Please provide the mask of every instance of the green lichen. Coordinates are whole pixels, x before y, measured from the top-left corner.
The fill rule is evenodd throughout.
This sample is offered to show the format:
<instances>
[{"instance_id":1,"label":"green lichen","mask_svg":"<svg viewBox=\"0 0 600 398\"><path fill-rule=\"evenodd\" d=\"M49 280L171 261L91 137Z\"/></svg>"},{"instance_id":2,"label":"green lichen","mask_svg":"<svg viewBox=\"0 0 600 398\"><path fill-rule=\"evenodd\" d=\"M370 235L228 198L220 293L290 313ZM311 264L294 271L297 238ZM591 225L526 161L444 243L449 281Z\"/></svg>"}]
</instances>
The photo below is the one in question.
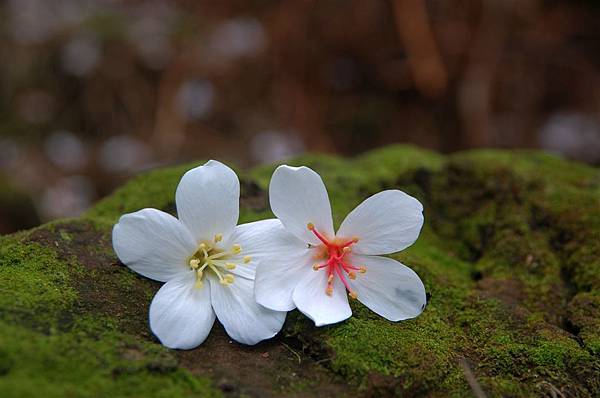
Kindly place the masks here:
<instances>
[{"instance_id":1,"label":"green lichen","mask_svg":"<svg viewBox=\"0 0 600 398\"><path fill-rule=\"evenodd\" d=\"M257 347L232 346L218 326L204 346L188 353L169 352L157 344L147 328L147 308L159 284L142 278L119 264L111 248L110 229L121 214L152 206L175 214L174 191L184 171L202 162L147 173L131 181L77 219L52 223L30 231L0 239L0 277L10 282L0 287L0 395L26 395L48 389L46 396L133 395L207 395L213 392L207 377L190 375L205 372L215 384L229 378L222 389L238 395L261 396L291 395L316 396L321 390L335 396L350 390L350 395L393 396L472 396L464 371L465 363L489 396L544 396L557 390L566 396L600 396L600 200L600 171L541 152L484 150L465 152L446 157L413 147L392 146L351 159L309 154L285 163L310 166L320 173L327 185L337 226L348 212L368 196L385 189L401 189L417 197L425 206L425 225L417 244L393 257L414 269L423 278L429 298L424 313L416 319L392 324L374 314L357 302L352 303L354 317L337 325L317 329L297 311L291 312L280 337ZM241 223L270 217L267 190L274 164L239 173L241 182ZM198 358L211 358L211 368L197 366ZM36 351L40 352L47 368L32 360ZM30 390L20 385L28 378L35 381ZM60 382L62 372L71 374Z\"/></svg>"}]
</instances>

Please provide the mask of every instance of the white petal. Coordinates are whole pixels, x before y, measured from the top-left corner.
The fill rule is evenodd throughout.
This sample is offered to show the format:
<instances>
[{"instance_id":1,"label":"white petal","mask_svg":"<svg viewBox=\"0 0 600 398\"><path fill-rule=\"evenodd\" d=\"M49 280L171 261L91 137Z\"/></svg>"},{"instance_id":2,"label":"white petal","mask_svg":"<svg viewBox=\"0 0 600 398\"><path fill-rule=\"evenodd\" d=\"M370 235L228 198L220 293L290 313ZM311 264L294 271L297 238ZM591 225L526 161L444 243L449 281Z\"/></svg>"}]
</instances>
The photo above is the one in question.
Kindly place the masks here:
<instances>
[{"instance_id":1,"label":"white petal","mask_svg":"<svg viewBox=\"0 0 600 398\"><path fill-rule=\"evenodd\" d=\"M426 303L426 294L424 286L418 275L411 269L397 261L386 257L353 255L351 259L353 264L364 265L368 268L365 274L357 273L357 278L350 282L358 295L358 300L376 313L392 321L397 321L417 317L423 310Z\"/></svg>"},{"instance_id":2,"label":"white petal","mask_svg":"<svg viewBox=\"0 0 600 398\"><path fill-rule=\"evenodd\" d=\"M311 270L299 282L293 293L293 300L299 310L315 322L315 326L321 326L336 323L344 320L350 317L352 313L348 301L346 289L338 277L335 277L333 287L333 296L328 296L325 291L327 286L327 273L323 270L317 271Z\"/></svg>"},{"instance_id":3,"label":"white petal","mask_svg":"<svg viewBox=\"0 0 600 398\"><path fill-rule=\"evenodd\" d=\"M270 258L272 252L277 250L276 241L282 233L289 235L285 230L278 219L269 219L243 224L237 226L227 242L223 246L224 249L229 249L235 244L241 245L242 251L237 255L228 258L226 260L234 263L238 266L230 272L250 279L254 279L257 265L263 258ZM249 258L251 262L245 263L243 258ZM296 240L300 246L300 240Z\"/></svg>"},{"instance_id":4,"label":"white petal","mask_svg":"<svg viewBox=\"0 0 600 398\"><path fill-rule=\"evenodd\" d=\"M284 165L276 169L271 180L269 190L270 205L274 214L279 218L287 230L305 242L316 244L321 243L307 227L307 223L313 223L317 230L324 235L330 238L334 236L331 208L326 188L320 176L310 168L304 167L292 167Z\"/></svg>"},{"instance_id":5,"label":"white petal","mask_svg":"<svg viewBox=\"0 0 600 398\"><path fill-rule=\"evenodd\" d=\"M212 160L203 165L190 170L184 174L176 190L176 205L179 218L189 229L197 242L204 240L212 240L216 234L222 234L225 240L232 233L239 217L239 207L240 185L237 176L233 170L219 162Z\"/></svg>"},{"instance_id":6,"label":"white petal","mask_svg":"<svg viewBox=\"0 0 600 398\"><path fill-rule=\"evenodd\" d=\"M268 242L262 246L262 252L256 257L259 259L256 271L255 286L255 298L258 303L270 309L281 311L288 311L294 309L295 305L292 298L293 291L301 278L308 272L313 272L312 267L315 260L313 258L315 249L308 249L307 245L291 234L279 223Z\"/></svg>"},{"instance_id":7,"label":"white petal","mask_svg":"<svg viewBox=\"0 0 600 398\"><path fill-rule=\"evenodd\" d=\"M399 190L387 190L376 194L366 199L350 213L342 223L337 233L337 237L349 239L355 237L359 238L359 242L351 247L355 253L375 255L393 253L404 249L414 243L418 237L423 223L423 207L417 199Z\"/></svg>"},{"instance_id":8,"label":"white petal","mask_svg":"<svg viewBox=\"0 0 600 398\"><path fill-rule=\"evenodd\" d=\"M144 209L133 213L123 215L113 229L112 238L114 250L121 261L134 271L146 277L163 282L170 279L179 273L188 271L187 258L193 254L196 249L194 240L185 226L173 216L155 209Z\"/></svg>"},{"instance_id":9,"label":"white petal","mask_svg":"<svg viewBox=\"0 0 600 398\"><path fill-rule=\"evenodd\" d=\"M150 321L150 326L154 334L158 337L162 344L170 348L181 349L191 349L202 343L209 334L215 319L215 315L211 306L210 289L209 283L205 282L202 288L194 287L196 276L192 270L169 281L161 287L155 296L151 304L149 313Z\"/></svg>"},{"instance_id":10,"label":"white petal","mask_svg":"<svg viewBox=\"0 0 600 398\"><path fill-rule=\"evenodd\" d=\"M286 312L272 311L257 304L253 296L253 281L242 277L236 277L232 285L224 286L219 283L216 277L211 275L209 279L211 286L211 293L212 305L217 316L231 338L243 344L253 345L261 341L272 337L280 331L285 320Z\"/></svg>"}]
</instances>

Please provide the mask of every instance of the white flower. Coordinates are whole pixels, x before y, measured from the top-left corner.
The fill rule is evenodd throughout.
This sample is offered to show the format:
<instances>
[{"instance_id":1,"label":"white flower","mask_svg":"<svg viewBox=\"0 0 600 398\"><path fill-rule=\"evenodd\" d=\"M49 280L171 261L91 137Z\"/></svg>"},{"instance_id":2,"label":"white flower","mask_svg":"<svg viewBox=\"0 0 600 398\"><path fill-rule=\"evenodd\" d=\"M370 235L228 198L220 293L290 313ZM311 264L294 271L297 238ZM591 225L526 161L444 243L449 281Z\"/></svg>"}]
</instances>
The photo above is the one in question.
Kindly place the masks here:
<instances>
[{"instance_id":1,"label":"white flower","mask_svg":"<svg viewBox=\"0 0 600 398\"><path fill-rule=\"evenodd\" d=\"M113 229L113 246L120 260L130 268L143 276L166 283L158 291L149 307L150 328L164 345L171 348L188 349L196 347L206 339L217 315L230 337L239 342L251 345L275 335L282 327L286 313L263 308L254 300L253 291L256 264L261 260L260 242L270 238L273 226L281 224L275 219L238 225L240 184L236 174L229 168L221 163L211 160L204 165L190 170L182 178L176 190L176 203L179 219L156 209L145 209L122 216Z\"/></svg>"},{"instance_id":2,"label":"white flower","mask_svg":"<svg viewBox=\"0 0 600 398\"><path fill-rule=\"evenodd\" d=\"M258 264L255 285L255 296L259 304L274 310L289 311L296 307L319 326L339 322L352 316L346 291L376 313L392 321L397 321L415 317L421 313L426 303L424 284L413 270L393 259L377 256L401 251L415 242L423 224L422 205L418 200L398 190L387 190L371 196L351 212L342 223L338 231L334 233L331 210L326 188L318 174L307 167L280 166L273 174L269 189L271 208L283 225L263 249L272 260Z\"/></svg>"}]
</instances>

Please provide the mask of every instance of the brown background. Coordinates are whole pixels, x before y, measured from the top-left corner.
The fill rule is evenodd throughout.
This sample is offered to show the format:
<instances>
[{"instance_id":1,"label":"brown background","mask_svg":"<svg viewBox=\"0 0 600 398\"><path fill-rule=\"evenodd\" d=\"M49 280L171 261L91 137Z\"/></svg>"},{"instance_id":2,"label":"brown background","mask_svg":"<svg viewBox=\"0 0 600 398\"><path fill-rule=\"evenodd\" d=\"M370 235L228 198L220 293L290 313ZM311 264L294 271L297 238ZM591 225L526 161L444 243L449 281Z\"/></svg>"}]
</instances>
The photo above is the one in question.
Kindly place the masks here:
<instances>
[{"instance_id":1,"label":"brown background","mask_svg":"<svg viewBox=\"0 0 600 398\"><path fill-rule=\"evenodd\" d=\"M248 1L150 1L10 0L0 3L0 184L5 197L0 214L0 232L4 233L52 218L75 215L139 170L195 159L216 158L242 166L270 162L306 151L322 151L350 156L389 143L411 143L444 152L476 147L527 147L548 149L588 163L600 164L600 6L597 1L475 0L437 1L404 0Z\"/></svg>"}]
</instances>

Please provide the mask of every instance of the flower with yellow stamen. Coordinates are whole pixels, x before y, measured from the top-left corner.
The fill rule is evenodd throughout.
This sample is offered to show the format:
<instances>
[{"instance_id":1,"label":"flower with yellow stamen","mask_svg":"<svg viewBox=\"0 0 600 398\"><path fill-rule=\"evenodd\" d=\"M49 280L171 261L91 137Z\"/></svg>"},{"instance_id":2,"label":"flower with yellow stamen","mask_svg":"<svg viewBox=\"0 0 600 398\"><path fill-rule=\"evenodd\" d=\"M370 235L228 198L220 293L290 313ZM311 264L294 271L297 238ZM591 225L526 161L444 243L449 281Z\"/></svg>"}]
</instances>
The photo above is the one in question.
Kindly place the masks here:
<instances>
[{"instance_id":1,"label":"flower with yellow stamen","mask_svg":"<svg viewBox=\"0 0 600 398\"><path fill-rule=\"evenodd\" d=\"M120 260L131 269L146 277L166 283L159 289L150 306L149 316L151 329L164 345L171 348L187 349L194 348L205 340L217 316L231 338L242 343L251 345L275 335L281 329L286 313L267 309L254 302L254 284L256 263L264 256L259 243L272 235L273 226L281 224L276 219L237 225L239 210L239 180L231 169L217 161L210 161L204 165L188 171L182 178L177 188L175 200L179 219L156 209L145 209L122 216L113 229L113 246Z\"/></svg>"}]
</instances>

